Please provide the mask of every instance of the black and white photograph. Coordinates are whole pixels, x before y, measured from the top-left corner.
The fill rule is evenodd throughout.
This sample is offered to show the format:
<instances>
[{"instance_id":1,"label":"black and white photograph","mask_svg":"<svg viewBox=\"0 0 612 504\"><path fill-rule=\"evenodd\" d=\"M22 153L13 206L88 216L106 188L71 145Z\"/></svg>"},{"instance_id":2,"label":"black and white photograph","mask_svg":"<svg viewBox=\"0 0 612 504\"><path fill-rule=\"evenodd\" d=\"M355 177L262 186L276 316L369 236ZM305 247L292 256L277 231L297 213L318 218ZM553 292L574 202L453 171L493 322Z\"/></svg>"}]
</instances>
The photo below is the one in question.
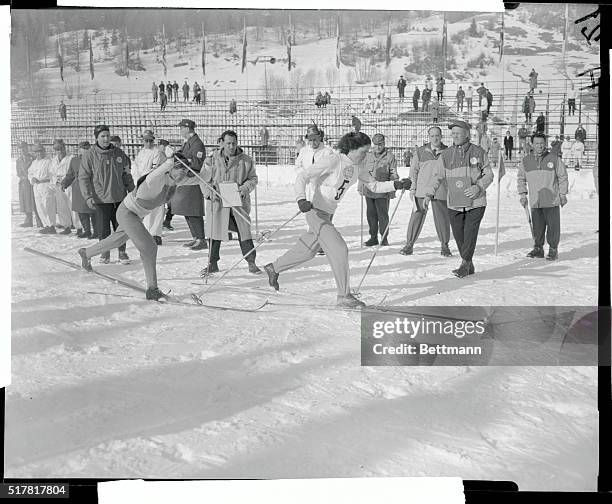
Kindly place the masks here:
<instances>
[{"instance_id":1,"label":"black and white photograph","mask_svg":"<svg viewBox=\"0 0 612 504\"><path fill-rule=\"evenodd\" d=\"M572 366L557 355L578 341L570 307L598 307L600 11L597 4L520 3L501 11L373 10L246 9L72 8L11 9L10 73L11 273L11 384L5 388L4 476L8 478L73 478L242 479L455 476L468 480L509 480L525 491L597 491L598 464L597 357ZM401 316L428 317L435 306L438 320L474 322L480 314L487 328L489 366L428 350L414 359L363 359L369 329ZM519 324L553 317L551 339ZM524 356L535 348L545 351L546 365ZM498 348L514 359L494 360ZM598 331L582 318L596 342Z\"/></svg>"}]
</instances>

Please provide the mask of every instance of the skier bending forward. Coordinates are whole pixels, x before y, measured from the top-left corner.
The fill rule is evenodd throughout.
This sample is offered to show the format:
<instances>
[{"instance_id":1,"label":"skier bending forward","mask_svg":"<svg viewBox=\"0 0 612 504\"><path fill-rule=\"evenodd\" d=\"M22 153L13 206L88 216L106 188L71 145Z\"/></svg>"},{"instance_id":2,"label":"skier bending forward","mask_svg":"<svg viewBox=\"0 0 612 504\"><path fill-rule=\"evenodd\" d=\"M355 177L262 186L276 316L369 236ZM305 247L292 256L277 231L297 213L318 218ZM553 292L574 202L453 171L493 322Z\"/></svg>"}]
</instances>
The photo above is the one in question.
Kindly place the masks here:
<instances>
[{"instance_id":1,"label":"skier bending forward","mask_svg":"<svg viewBox=\"0 0 612 504\"><path fill-rule=\"evenodd\" d=\"M169 158L154 170L143 176L138 180L136 188L125 197L117 210L117 220L119 225L116 231L103 240L87 248L78 249L83 268L88 271L92 271L90 258L118 247L131 239L139 251L143 264L147 286L146 298L150 300L158 300L165 296L158 287L156 269L157 244L142 222L144 217L158 207L162 206L171 198L176 186L195 185L201 182L195 178L195 174L184 166L189 162L182 154L176 153L175 159ZM210 169L203 165L201 173L202 178L209 180L211 176Z\"/></svg>"},{"instance_id":2,"label":"skier bending forward","mask_svg":"<svg viewBox=\"0 0 612 504\"><path fill-rule=\"evenodd\" d=\"M265 266L270 285L278 291L279 287L278 280L279 274L312 259L321 247L324 251L333 271L337 287L339 307L357 307L366 305L350 293L349 278L348 248L343 238L332 222L331 218L348 189L359 180L372 192L383 193L401 189L408 190L411 184L410 178L397 181L380 182L375 180L362 163L371 145L371 140L366 134L359 132L352 132L345 135L339 140L336 152L319 160L297 175L294 188L298 207L305 214L309 230L299 238L297 243L276 261ZM308 183L312 192L312 201L306 200L306 187Z\"/></svg>"}]
</instances>

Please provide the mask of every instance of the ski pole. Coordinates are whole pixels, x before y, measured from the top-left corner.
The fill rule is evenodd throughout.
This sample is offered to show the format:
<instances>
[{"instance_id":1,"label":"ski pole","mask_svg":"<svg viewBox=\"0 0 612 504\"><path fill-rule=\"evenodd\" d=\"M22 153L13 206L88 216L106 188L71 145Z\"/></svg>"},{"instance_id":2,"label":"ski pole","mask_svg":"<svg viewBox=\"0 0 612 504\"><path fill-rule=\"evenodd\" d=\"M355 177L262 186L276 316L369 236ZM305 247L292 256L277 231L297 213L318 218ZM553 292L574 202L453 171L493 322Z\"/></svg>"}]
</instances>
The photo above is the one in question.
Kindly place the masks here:
<instances>
[{"instance_id":1,"label":"ski pole","mask_svg":"<svg viewBox=\"0 0 612 504\"><path fill-rule=\"evenodd\" d=\"M206 185L206 187L219 197L223 201L227 202L227 199L223 198L223 197L212 185L207 182L196 172L179 158L178 159L175 154L173 159L177 160L192 173L193 173L196 178ZM242 218L250 227L251 223L249 219L243 215L241 207L230 207L235 210L234 214Z\"/></svg>"},{"instance_id":2,"label":"ski pole","mask_svg":"<svg viewBox=\"0 0 612 504\"><path fill-rule=\"evenodd\" d=\"M382 237L381 242L377 247L367 267L365 272L354 293L358 294L361 286L366 277L375 258L382 245L386 239L388 233L390 228L391 223L400 204L403 196L405 192L405 189L402 189L395 208L390 218L384 233Z\"/></svg>"},{"instance_id":3,"label":"ski pole","mask_svg":"<svg viewBox=\"0 0 612 504\"><path fill-rule=\"evenodd\" d=\"M361 212L360 231L360 248L363 248L363 207L364 197L365 196L361 195Z\"/></svg>"},{"instance_id":4,"label":"ski pole","mask_svg":"<svg viewBox=\"0 0 612 504\"><path fill-rule=\"evenodd\" d=\"M264 244L269 238L297 217L302 211L298 211L298 212L275 229L262 241L254 247L237 261L214 282L208 286L208 288L201 295L205 294L220 281L231 271L244 259L245 259L252 253L260 246Z\"/></svg>"},{"instance_id":5,"label":"ski pole","mask_svg":"<svg viewBox=\"0 0 612 504\"><path fill-rule=\"evenodd\" d=\"M211 221L209 237L208 257L207 264L207 273L210 271L211 260L212 256L212 237L214 233L215 219L214 220L215 214L214 208L216 203L212 200L210 206L211 208ZM205 282L207 285L208 274L206 274Z\"/></svg>"}]
</instances>

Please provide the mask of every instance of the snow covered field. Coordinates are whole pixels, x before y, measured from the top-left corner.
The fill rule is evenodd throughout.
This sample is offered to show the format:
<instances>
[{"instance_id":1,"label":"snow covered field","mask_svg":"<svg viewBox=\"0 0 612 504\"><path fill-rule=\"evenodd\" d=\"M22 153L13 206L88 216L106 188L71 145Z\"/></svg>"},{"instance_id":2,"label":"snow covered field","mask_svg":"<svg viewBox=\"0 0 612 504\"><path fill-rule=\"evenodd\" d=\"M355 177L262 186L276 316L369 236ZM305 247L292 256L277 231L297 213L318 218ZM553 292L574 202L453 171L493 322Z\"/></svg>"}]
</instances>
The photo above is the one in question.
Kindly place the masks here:
<instances>
[{"instance_id":1,"label":"snow covered field","mask_svg":"<svg viewBox=\"0 0 612 504\"><path fill-rule=\"evenodd\" d=\"M374 476L460 476L467 479L507 479L516 481L522 490L596 490L597 440L596 368L584 367L360 367L360 318L357 313L274 305L253 314L149 303L130 290L22 251L26 245L76 262L83 240L61 236L46 237L18 227L22 215L13 218L12 263L12 385L7 388L5 452L6 477L259 478ZM381 249L362 289L365 300L401 305L591 305L597 304L598 206L590 171L571 172L569 203L562 211L562 233L559 262L526 259L532 242L511 171L502 181L499 255L494 255L496 186L492 186L474 260L478 274L459 281L449 274L460 262L452 240L453 258L442 258L430 215L412 257L398 255L412 207L408 195L403 198L390 232L391 247ZM317 257L304 266L280 275L281 293L266 292L266 278L249 275L243 263L206 296L207 301L230 306L254 306L266 299L284 303L335 303L335 286L326 257ZM180 246L189 235L183 218L174 217L175 231L166 233L158 254L159 286L178 295L203 291L199 274L207 255ZM259 168L259 230L272 229L298 211L286 182L292 179L290 168ZM349 245L353 286L359 282L373 251L360 246L360 198L353 187L333 219ZM292 245L306 226L301 215L258 250L258 265L267 264ZM136 249L128 242L132 265L111 264L94 268L143 284L144 277ZM222 244L220 266L224 271L240 257L237 241ZM86 291L123 293L137 298L90 294ZM260 286L252 291L224 286Z\"/></svg>"}]
</instances>

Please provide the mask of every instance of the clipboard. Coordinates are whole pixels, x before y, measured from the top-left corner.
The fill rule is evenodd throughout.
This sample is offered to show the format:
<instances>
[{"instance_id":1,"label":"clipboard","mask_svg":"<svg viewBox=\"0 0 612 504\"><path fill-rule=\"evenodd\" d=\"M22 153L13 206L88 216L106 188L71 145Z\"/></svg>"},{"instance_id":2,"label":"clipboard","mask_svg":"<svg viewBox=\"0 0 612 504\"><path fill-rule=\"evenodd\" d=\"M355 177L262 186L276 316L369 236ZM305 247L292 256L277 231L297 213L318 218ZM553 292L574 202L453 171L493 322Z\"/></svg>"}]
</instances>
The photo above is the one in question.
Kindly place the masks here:
<instances>
[{"instance_id":1,"label":"clipboard","mask_svg":"<svg viewBox=\"0 0 612 504\"><path fill-rule=\"evenodd\" d=\"M242 200L240 194L238 190L238 184L235 182L219 182L219 191L221 195L222 199L222 205L224 208L237 207L242 207Z\"/></svg>"},{"instance_id":2,"label":"clipboard","mask_svg":"<svg viewBox=\"0 0 612 504\"><path fill-rule=\"evenodd\" d=\"M469 188L473 184L470 176L466 176L462 177L447 177L448 201L448 205L451 207L473 207L473 200L465 195L464 191Z\"/></svg>"}]
</instances>

